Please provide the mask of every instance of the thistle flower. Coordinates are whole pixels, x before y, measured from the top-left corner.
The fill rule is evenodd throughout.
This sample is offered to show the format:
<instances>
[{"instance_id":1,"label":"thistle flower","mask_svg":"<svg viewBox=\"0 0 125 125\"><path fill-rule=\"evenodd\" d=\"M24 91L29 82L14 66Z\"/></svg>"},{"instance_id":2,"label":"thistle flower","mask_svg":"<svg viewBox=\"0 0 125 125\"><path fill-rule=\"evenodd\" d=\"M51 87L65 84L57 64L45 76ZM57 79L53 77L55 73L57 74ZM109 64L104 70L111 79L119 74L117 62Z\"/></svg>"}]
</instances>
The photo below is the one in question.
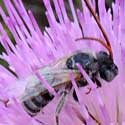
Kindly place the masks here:
<instances>
[{"instance_id":1,"label":"thistle flower","mask_svg":"<svg viewBox=\"0 0 125 125\"><path fill-rule=\"evenodd\" d=\"M4 68L1 64L0 69L0 115L1 113L0 121L0 125L20 125L24 124L29 125L48 125L55 124L55 110L60 96L57 94L53 100L35 117L31 117L24 109L20 101L20 96L24 93L27 82L27 78L36 72L35 71L34 68L40 68L52 63L57 60L77 50L84 49L89 49L94 51L105 50L105 48L97 42L81 40L76 42L76 39L82 37L82 34L80 26L81 24L85 36L90 36L98 38L103 40L104 39L100 30L93 17L83 1L81 0L83 11L77 10L75 13L73 2L72 0L68 0L73 17L73 22L69 18L63 0L53 0L57 16L59 21L56 20L52 7L49 0L43 0L46 8L47 9L46 14L49 23L49 27L45 27L45 31L42 33L31 11L25 9L21 0L3 0L7 10L8 14L7 15L0 6L0 14L6 25L12 34L16 43L16 45L13 44L7 33L0 22L0 41L5 50L0 56L0 58L6 61L9 65L8 69ZM109 38L113 53L113 58L119 69L119 74L112 82L108 83L102 80L100 83L104 85L100 88L96 88L91 80L86 73L82 69L80 70L83 74L89 83L93 88L89 94L85 94L87 89L86 87L78 89L72 73L70 78L77 94L79 102L74 101L71 94L69 95L61 112L59 116L60 125L85 125L83 124L92 125L100 124L103 125L117 125L115 124L124 125L125 123L125 111L124 104L125 106L124 95L124 71L125 63L122 57L124 56L125 49L123 40L125 39L124 34L125 26L124 19L125 15L124 0L118 0L112 5L113 11L113 18L110 9L107 12L104 5L105 1L106 0L98 0L99 17L102 25L104 28ZM47 86L49 84L45 84L48 90L53 92L53 88ZM94 10L95 6L95 3L91 3ZM16 75L12 74L13 71ZM79 65L79 69L81 68Z\"/></svg>"}]
</instances>

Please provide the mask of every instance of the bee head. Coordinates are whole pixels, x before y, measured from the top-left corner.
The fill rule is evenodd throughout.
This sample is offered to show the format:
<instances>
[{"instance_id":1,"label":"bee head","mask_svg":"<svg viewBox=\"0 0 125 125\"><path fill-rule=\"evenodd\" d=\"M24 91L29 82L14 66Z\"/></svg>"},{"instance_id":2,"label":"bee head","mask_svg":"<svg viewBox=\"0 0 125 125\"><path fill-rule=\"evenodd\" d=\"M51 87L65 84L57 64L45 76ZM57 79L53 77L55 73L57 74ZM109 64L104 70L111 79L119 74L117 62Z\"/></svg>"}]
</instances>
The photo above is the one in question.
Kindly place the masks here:
<instances>
[{"instance_id":1,"label":"bee head","mask_svg":"<svg viewBox=\"0 0 125 125\"><path fill-rule=\"evenodd\" d=\"M97 59L99 66L99 73L101 78L109 82L113 80L118 74L118 66L117 68L116 64L114 64L113 60L110 56L110 54L109 56L106 52L102 51L99 51L101 52L97 53Z\"/></svg>"}]
</instances>

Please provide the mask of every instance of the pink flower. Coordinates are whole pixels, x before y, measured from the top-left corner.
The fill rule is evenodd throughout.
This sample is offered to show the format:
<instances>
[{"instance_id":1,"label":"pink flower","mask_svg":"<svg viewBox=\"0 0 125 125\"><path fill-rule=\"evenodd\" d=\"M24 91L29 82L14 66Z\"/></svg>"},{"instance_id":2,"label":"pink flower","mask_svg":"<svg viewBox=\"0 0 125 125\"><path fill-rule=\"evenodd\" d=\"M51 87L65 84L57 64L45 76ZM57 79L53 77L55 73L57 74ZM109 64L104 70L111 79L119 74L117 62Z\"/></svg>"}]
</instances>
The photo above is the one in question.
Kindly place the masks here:
<instances>
[{"instance_id":1,"label":"pink flower","mask_svg":"<svg viewBox=\"0 0 125 125\"><path fill-rule=\"evenodd\" d=\"M82 37L81 27L80 29L79 21L81 25L85 36L94 37L104 40L103 36L99 28L94 19L83 0L81 2L83 7L83 11L78 10L75 12L74 6L72 0L68 0L73 17L73 21L70 20L67 14L65 6L63 0L54 0L55 9L59 22L55 19L54 13L49 0L43 0L46 8L47 9L46 14L49 23L49 27L45 27L45 31L42 33L31 11L25 9L21 0L3 0L7 10L8 14L7 15L0 6L0 14L6 25L12 34L15 41L17 45L14 45L0 22L0 41L5 50L0 56L4 60L9 64L8 70L1 65L0 67L0 125L56 125L55 120L55 113L56 107L60 97L60 95L56 94L54 99L38 113L35 117L31 117L25 110L20 98L24 94L25 88L27 84L27 80L31 77L36 74L34 68L40 68L52 63L61 58L68 55L77 50L89 49L96 52L100 50L106 50L103 46L96 41L90 40L85 40L77 41L75 40ZM124 20L125 16L124 11L125 11L124 0L118 0L112 5L113 11L113 18L110 9L107 12L104 5L105 0L98 0L99 17L102 25L104 28L109 39L112 48L113 54L113 58L115 63L118 67L119 71L118 75L112 82L108 83L103 80L102 79L100 83L104 85L100 88L96 88L91 80L88 76L83 69L83 74L89 83L92 88L91 92L87 95L86 92L87 87L80 88L78 89L73 77L72 73L70 77L74 88L77 94L79 102L76 102L70 93L59 116L59 125L100 125L125 125L125 102L124 98L125 91L125 87L124 83L125 79L123 74L125 73L124 66L125 68L125 62L123 58L125 53L125 46L124 42L125 38L125 25ZM55 93L54 89L45 82L44 84L50 92ZM94 9L95 3L91 4Z\"/></svg>"}]
</instances>

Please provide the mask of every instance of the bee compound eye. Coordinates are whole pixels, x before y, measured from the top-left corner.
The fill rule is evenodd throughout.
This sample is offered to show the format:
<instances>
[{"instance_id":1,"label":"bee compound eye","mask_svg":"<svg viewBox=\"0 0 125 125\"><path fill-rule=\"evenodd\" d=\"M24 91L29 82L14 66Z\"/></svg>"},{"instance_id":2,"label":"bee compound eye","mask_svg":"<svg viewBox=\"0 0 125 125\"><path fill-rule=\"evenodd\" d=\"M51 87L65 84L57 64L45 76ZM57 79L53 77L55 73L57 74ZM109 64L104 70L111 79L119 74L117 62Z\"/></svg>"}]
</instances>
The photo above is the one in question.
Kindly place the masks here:
<instances>
[{"instance_id":1,"label":"bee compound eye","mask_svg":"<svg viewBox=\"0 0 125 125\"><path fill-rule=\"evenodd\" d=\"M111 55L109 55L105 52L104 51L100 51L100 52L96 54L97 58L99 64L106 63L112 63L113 61L110 56Z\"/></svg>"},{"instance_id":2,"label":"bee compound eye","mask_svg":"<svg viewBox=\"0 0 125 125\"><path fill-rule=\"evenodd\" d=\"M99 51L97 54L97 56L98 58L103 57L109 57L109 55L104 51Z\"/></svg>"},{"instance_id":3,"label":"bee compound eye","mask_svg":"<svg viewBox=\"0 0 125 125\"><path fill-rule=\"evenodd\" d=\"M100 75L101 78L109 82L113 80L118 74L118 69L116 65L115 64L111 64L113 65L107 66L105 65L101 67L99 71Z\"/></svg>"}]
</instances>

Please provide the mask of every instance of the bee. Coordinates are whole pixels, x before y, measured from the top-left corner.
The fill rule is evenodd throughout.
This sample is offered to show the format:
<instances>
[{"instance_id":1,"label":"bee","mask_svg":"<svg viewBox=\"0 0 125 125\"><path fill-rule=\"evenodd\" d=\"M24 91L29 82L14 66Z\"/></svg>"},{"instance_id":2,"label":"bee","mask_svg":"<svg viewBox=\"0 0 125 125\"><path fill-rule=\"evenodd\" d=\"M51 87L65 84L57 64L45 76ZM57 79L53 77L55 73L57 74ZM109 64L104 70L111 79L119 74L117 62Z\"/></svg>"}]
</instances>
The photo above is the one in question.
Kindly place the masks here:
<instances>
[{"instance_id":1,"label":"bee","mask_svg":"<svg viewBox=\"0 0 125 125\"><path fill-rule=\"evenodd\" d=\"M103 28L100 23L100 22L89 3L87 0L84 0L88 8L94 17L98 25L101 30L106 42L103 42L103 41L96 38L83 36L82 38L76 39L76 41L83 40L92 40L96 41L101 44L107 49L109 53L105 51L100 51L93 54L88 52L79 51L70 55L70 56L61 59L50 65L44 67L38 70L38 71L43 78L48 82L50 86L54 88L57 93L60 92L61 96L56 108L56 125L59 125L59 113L60 113L63 106L66 98L72 87L72 85L70 79L70 73L74 72L75 79L78 85L78 87L83 87L87 85L88 84L85 78L83 78L81 74L76 65L78 63L79 63L89 76L92 80L93 82L97 84L97 88L102 86L98 79L99 77L103 79L108 82L111 82L118 74L118 68L116 64L115 64L113 60L113 56L111 46L107 36ZM27 85L25 89L25 92L21 99L23 105L25 109L31 116L35 116L42 109L54 98L53 94L49 92L48 91L43 85L36 75L33 75L27 79ZM76 101L78 101L75 91L74 90L73 95L73 96Z\"/></svg>"},{"instance_id":2,"label":"bee","mask_svg":"<svg viewBox=\"0 0 125 125\"><path fill-rule=\"evenodd\" d=\"M98 87L101 87L101 84L97 82L98 74L100 74L100 77L105 80L109 82L113 80L116 76L118 74L118 70L117 66L113 63L113 61L107 53L103 51L96 53L96 57L94 54L86 52L79 51L73 54L68 57L61 59L55 63L40 69L39 70L40 73L47 81L56 91L57 92L61 90L62 89L63 93L59 103L58 102L57 109L57 113L58 115L60 111L64 102L65 102L65 98L70 91L72 86L70 79L70 73L73 72L75 76L75 80L77 81L78 85L78 87L82 87L87 85L88 84L86 80L82 76L80 72L76 66L76 63L79 63L84 69L93 81L96 82ZM50 93L47 90L42 84L40 80L34 75L34 76L29 77L27 80L27 85L25 89L25 93L22 97L22 102L25 109L31 116L34 116L52 100L54 96ZM78 101L75 91L73 91L73 96L76 101Z\"/></svg>"}]
</instances>

